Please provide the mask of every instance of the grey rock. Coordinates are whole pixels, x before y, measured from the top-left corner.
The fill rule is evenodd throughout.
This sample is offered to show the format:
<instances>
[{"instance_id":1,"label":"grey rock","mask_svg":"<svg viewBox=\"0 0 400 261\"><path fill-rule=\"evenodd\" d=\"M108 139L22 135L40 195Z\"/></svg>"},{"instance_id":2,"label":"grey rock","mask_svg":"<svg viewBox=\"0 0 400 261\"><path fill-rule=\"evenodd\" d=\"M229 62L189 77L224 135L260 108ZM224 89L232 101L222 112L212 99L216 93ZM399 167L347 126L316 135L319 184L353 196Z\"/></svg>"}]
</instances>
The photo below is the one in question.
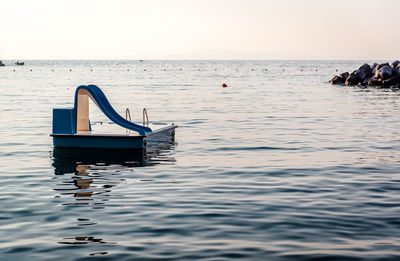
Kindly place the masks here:
<instances>
[{"instance_id":1,"label":"grey rock","mask_svg":"<svg viewBox=\"0 0 400 261\"><path fill-rule=\"evenodd\" d=\"M378 70L385 66L389 66L390 67L389 63L382 63L384 64L379 64L376 68L376 70Z\"/></svg>"},{"instance_id":2,"label":"grey rock","mask_svg":"<svg viewBox=\"0 0 400 261\"><path fill-rule=\"evenodd\" d=\"M364 82L364 80L371 77L372 75L372 71L371 67L367 64L363 64L359 69L351 73L347 78L345 84L348 85L352 86Z\"/></svg>"},{"instance_id":3,"label":"grey rock","mask_svg":"<svg viewBox=\"0 0 400 261\"><path fill-rule=\"evenodd\" d=\"M375 75L376 69L378 65L377 63L373 63L371 66L372 71L372 75Z\"/></svg>"},{"instance_id":4,"label":"grey rock","mask_svg":"<svg viewBox=\"0 0 400 261\"><path fill-rule=\"evenodd\" d=\"M393 72L392 70L393 75L400 75L400 64L398 64L394 69L393 67Z\"/></svg>"},{"instance_id":5,"label":"grey rock","mask_svg":"<svg viewBox=\"0 0 400 261\"><path fill-rule=\"evenodd\" d=\"M339 76L344 80L344 83L347 78L348 78L349 74L348 72L343 72L345 73L341 73Z\"/></svg>"},{"instance_id":6,"label":"grey rock","mask_svg":"<svg viewBox=\"0 0 400 261\"><path fill-rule=\"evenodd\" d=\"M364 80L371 77L372 75L372 69L369 65L365 63L366 64L364 64L357 70L361 81L365 81Z\"/></svg>"},{"instance_id":7,"label":"grey rock","mask_svg":"<svg viewBox=\"0 0 400 261\"><path fill-rule=\"evenodd\" d=\"M400 61L397 60L395 61L391 64L391 67L392 69L396 67L400 64Z\"/></svg>"},{"instance_id":8,"label":"grey rock","mask_svg":"<svg viewBox=\"0 0 400 261\"><path fill-rule=\"evenodd\" d=\"M333 84L344 84L346 80L349 75L349 73L347 72L343 72L345 73L342 73L338 76L334 76L329 82Z\"/></svg>"},{"instance_id":9,"label":"grey rock","mask_svg":"<svg viewBox=\"0 0 400 261\"><path fill-rule=\"evenodd\" d=\"M368 86L379 86L383 84L381 79L370 78L368 81Z\"/></svg>"},{"instance_id":10,"label":"grey rock","mask_svg":"<svg viewBox=\"0 0 400 261\"><path fill-rule=\"evenodd\" d=\"M385 65L381 67L375 72L375 77L376 79L380 79L384 80L388 79L392 76L393 72L393 70L390 66L386 65Z\"/></svg>"},{"instance_id":11,"label":"grey rock","mask_svg":"<svg viewBox=\"0 0 400 261\"><path fill-rule=\"evenodd\" d=\"M384 80L382 81L383 85L388 86L395 86L399 84L400 84L400 75L396 75L386 80Z\"/></svg>"},{"instance_id":12,"label":"grey rock","mask_svg":"<svg viewBox=\"0 0 400 261\"><path fill-rule=\"evenodd\" d=\"M329 82L333 84L342 84L346 81L342 81L344 80L339 76L334 76Z\"/></svg>"},{"instance_id":13,"label":"grey rock","mask_svg":"<svg viewBox=\"0 0 400 261\"><path fill-rule=\"evenodd\" d=\"M345 82L346 85L352 86L356 85L362 81L360 77L359 71L357 70L351 73L350 74L347 78Z\"/></svg>"}]
</instances>

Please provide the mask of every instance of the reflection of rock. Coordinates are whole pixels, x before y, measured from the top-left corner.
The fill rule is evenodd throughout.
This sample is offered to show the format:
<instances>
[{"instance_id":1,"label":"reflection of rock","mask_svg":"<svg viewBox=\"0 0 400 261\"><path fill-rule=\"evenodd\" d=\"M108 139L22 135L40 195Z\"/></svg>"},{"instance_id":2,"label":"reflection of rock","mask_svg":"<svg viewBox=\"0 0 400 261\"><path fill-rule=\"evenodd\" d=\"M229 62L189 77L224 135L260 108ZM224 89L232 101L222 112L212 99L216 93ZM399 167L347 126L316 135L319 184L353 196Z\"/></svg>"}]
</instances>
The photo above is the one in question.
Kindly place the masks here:
<instances>
[{"instance_id":1,"label":"reflection of rock","mask_svg":"<svg viewBox=\"0 0 400 261\"><path fill-rule=\"evenodd\" d=\"M334 76L329 82L333 84L344 84L348 86L353 86L357 85L362 86L392 87L400 88L400 61L396 60L391 64L387 63L379 64L375 63L371 65L364 64L358 69L349 74L350 73L343 73L338 76Z\"/></svg>"}]
</instances>

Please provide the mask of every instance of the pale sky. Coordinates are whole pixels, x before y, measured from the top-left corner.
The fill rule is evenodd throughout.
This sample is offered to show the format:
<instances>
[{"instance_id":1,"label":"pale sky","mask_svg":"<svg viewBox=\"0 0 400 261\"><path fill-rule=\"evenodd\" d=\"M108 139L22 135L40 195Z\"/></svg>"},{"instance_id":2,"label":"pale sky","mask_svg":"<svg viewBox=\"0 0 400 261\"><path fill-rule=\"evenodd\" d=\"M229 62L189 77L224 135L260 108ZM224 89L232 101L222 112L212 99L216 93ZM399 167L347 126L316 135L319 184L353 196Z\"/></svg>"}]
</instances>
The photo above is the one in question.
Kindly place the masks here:
<instances>
[{"instance_id":1,"label":"pale sky","mask_svg":"<svg viewBox=\"0 0 400 261\"><path fill-rule=\"evenodd\" d=\"M359 59L386 60L400 59L400 0L107 0L0 0L0 60L13 59Z\"/></svg>"}]
</instances>

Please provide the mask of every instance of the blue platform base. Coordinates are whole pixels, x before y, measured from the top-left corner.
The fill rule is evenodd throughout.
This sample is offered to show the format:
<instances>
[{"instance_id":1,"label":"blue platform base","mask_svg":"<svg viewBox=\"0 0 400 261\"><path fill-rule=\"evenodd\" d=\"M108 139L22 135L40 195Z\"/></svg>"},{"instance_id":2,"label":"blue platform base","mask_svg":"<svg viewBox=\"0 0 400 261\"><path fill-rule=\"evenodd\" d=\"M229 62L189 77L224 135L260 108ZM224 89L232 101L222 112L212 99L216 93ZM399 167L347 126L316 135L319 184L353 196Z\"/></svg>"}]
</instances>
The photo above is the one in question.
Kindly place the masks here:
<instances>
[{"instance_id":1,"label":"blue platform base","mask_svg":"<svg viewBox=\"0 0 400 261\"><path fill-rule=\"evenodd\" d=\"M156 130L149 134L145 135L130 135L108 134L52 134L54 147L67 148L78 148L101 149L144 149L148 143L154 143L163 142L167 140L173 139L175 134L175 129L177 126L173 125L169 125L169 126Z\"/></svg>"},{"instance_id":2,"label":"blue platform base","mask_svg":"<svg viewBox=\"0 0 400 261\"><path fill-rule=\"evenodd\" d=\"M146 136L139 136L107 135L86 135L74 134L70 135L64 134L53 134L53 143L55 147L74 148L86 148L119 149L140 149L145 148L146 144Z\"/></svg>"}]
</instances>

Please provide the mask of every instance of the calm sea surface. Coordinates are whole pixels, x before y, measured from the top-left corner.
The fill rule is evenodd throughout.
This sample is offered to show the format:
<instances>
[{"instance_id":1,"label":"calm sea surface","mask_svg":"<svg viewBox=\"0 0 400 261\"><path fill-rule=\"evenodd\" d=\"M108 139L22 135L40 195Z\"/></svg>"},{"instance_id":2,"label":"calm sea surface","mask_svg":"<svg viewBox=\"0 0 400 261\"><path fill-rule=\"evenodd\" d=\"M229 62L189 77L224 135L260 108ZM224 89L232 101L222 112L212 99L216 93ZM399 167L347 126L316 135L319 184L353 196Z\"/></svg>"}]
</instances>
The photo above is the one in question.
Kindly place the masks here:
<instances>
[{"instance_id":1,"label":"calm sea surface","mask_svg":"<svg viewBox=\"0 0 400 261\"><path fill-rule=\"evenodd\" d=\"M380 89L363 89L329 85L328 80L338 72L355 70L363 61L25 61L25 66L14 66L11 61L4 61L10 66L0 67L0 260L89 260L94 259L117 260L234 260L400 260L400 92ZM54 150L50 136L52 107L72 107L75 88L82 84L95 84L102 88L116 110L124 115L125 108L129 106L133 121L142 121L141 109L146 107L151 121L173 122L178 126L175 142L151 149L142 155L131 153L88 152L76 150ZM91 114L94 122L109 122L94 106ZM221 88L223 82L229 88Z\"/></svg>"}]
</instances>

